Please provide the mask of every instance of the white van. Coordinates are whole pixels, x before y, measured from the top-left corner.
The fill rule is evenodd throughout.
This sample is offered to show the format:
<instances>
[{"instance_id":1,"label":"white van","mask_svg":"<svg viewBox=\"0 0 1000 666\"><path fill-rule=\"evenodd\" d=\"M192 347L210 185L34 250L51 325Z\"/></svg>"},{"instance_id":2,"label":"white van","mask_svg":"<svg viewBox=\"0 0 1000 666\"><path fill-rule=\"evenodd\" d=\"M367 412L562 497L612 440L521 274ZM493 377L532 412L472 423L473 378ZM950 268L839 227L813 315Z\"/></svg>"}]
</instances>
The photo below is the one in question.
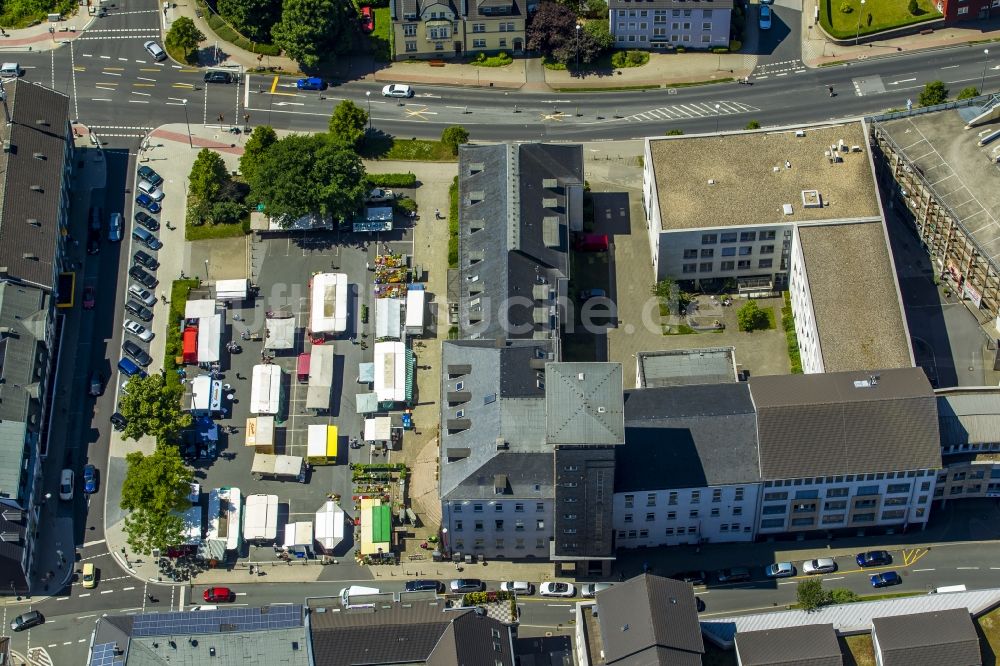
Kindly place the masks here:
<instances>
[{"instance_id":1,"label":"white van","mask_svg":"<svg viewBox=\"0 0 1000 666\"><path fill-rule=\"evenodd\" d=\"M5 62L0 67L0 78L18 78L23 74L23 70L20 68L18 63L10 62Z\"/></svg>"},{"instance_id":2,"label":"white van","mask_svg":"<svg viewBox=\"0 0 1000 666\"><path fill-rule=\"evenodd\" d=\"M350 597L357 596L381 594L380 589L354 585L341 589L339 595L344 606L348 606L349 604Z\"/></svg>"}]
</instances>

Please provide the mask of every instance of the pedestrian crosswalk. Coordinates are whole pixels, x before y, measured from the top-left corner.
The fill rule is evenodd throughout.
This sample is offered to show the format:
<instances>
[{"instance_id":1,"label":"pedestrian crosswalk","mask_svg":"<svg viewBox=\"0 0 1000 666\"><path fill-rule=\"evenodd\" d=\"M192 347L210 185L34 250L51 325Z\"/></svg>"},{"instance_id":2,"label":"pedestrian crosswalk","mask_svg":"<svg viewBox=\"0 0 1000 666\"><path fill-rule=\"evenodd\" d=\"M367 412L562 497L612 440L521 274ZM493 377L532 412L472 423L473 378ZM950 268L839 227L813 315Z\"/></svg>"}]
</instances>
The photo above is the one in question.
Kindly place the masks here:
<instances>
[{"instance_id":1,"label":"pedestrian crosswalk","mask_svg":"<svg viewBox=\"0 0 1000 666\"><path fill-rule=\"evenodd\" d=\"M626 117L627 120L637 122L656 122L674 120L686 120L695 118L710 117L725 115L733 115L761 111L756 107L741 102L725 101L709 102L670 105L633 114Z\"/></svg>"},{"instance_id":2,"label":"pedestrian crosswalk","mask_svg":"<svg viewBox=\"0 0 1000 666\"><path fill-rule=\"evenodd\" d=\"M764 63L759 63L753 71L753 77L758 80L765 79L771 76L779 77L788 75L790 73L800 73L806 71L804 63L798 59Z\"/></svg>"}]
</instances>

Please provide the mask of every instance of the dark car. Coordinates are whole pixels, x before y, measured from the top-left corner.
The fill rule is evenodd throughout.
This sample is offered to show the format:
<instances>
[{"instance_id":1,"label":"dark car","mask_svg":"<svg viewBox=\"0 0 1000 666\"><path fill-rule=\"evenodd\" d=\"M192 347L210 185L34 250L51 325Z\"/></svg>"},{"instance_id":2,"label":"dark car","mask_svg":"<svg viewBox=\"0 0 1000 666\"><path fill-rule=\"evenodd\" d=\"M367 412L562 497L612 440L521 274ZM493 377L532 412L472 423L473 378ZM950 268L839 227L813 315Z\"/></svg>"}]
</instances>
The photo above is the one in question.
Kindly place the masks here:
<instances>
[{"instance_id":1,"label":"dark car","mask_svg":"<svg viewBox=\"0 0 1000 666\"><path fill-rule=\"evenodd\" d=\"M458 579L450 581L450 591L453 593L460 593L479 592L485 589L484 583L478 579Z\"/></svg>"},{"instance_id":2,"label":"dark car","mask_svg":"<svg viewBox=\"0 0 1000 666\"><path fill-rule=\"evenodd\" d=\"M425 591L444 592L446 588L442 582L433 580L412 580L405 583L405 591Z\"/></svg>"},{"instance_id":3,"label":"dark car","mask_svg":"<svg viewBox=\"0 0 1000 666\"><path fill-rule=\"evenodd\" d=\"M99 207L90 207L89 229L93 231L100 232L102 228L102 221L104 217L103 209Z\"/></svg>"},{"instance_id":4,"label":"dark car","mask_svg":"<svg viewBox=\"0 0 1000 666\"><path fill-rule=\"evenodd\" d=\"M232 82L232 76L230 72L222 71L209 71L204 76L204 83L217 83L228 84Z\"/></svg>"},{"instance_id":5,"label":"dark car","mask_svg":"<svg viewBox=\"0 0 1000 666\"><path fill-rule=\"evenodd\" d=\"M152 185L157 186L163 183L163 178L154 170L150 167L145 165L138 168L137 172L140 179L150 182Z\"/></svg>"},{"instance_id":6,"label":"dark car","mask_svg":"<svg viewBox=\"0 0 1000 666\"><path fill-rule=\"evenodd\" d=\"M84 494L94 494L97 490L97 471L94 465L88 464L83 468L84 490Z\"/></svg>"},{"instance_id":7,"label":"dark car","mask_svg":"<svg viewBox=\"0 0 1000 666\"><path fill-rule=\"evenodd\" d=\"M875 574L870 576L870 582L873 588L881 588L901 584L902 580L898 573L891 571Z\"/></svg>"},{"instance_id":8,"label":"dark car","mask_svg":"<svg viewBox=\"0 0 1000 666\"><path fill-rule=\"evenodd\" d=\"M11 622L10 626L12 631L17 632L42 624L44 621L44 617L38 610L33 610L17 616Z\"/></svg>"},{"instance_id":9,"label":"dark car","mask_svg":"<svg viewBox=\"0 0 1000 666\"><path fill-rule=\"evenodd\" d=\"M133 259L135 264L146 268L150 270L156 270L160 265L158 261L146 252L139 250L134 255Z\"/></svg>"},{"instance_id":10,"label":"dark car","mask_svg":"<svg viewBox=\"0 0 1000 666\"><path fill-rule=\"evenodd\" d=\"M163 247L162 243L155 235L145 228L140 226L133 226L132 231L132 237L144 245L149 249L153 251L157 251Z\"/></svg>"},{"instance_id":11,"label":"dark car","mask_svg":"<svg viewBox=\"0 0 1000 666\"><path fill-rule=\"evenodd\" d=\"M114 412L111 416L109 420L116 431L123 431L126 427L128 422L126 418L118 412Z\"/></svg>"},{"instance_id":12,"label":"dark car","mask_svg":"<svg viewBox=\"0 0 1000 666\"><path fill-rule=\"evenodd\" d=\"M151 231L155 231L159 229L160 225L156 219L144 212L140 211L136 213L134 218L137 223Z\"/></svg>"},{"instance_id":13,"label":"dark car","mask_svg":"<svg viewBox=\"0 0 1000 666\"><path fill-rule=\"evenodd\" d=\"M669 577L673 579L689 583L693 585L705 585L707 580L707 575L706 571L696 570L694 571L687 571L676 573Z\"/></svg>"},{"instance_id":14,"label":"dark car","mask_svg":"<svg viewBox=\"0 0 1000 666\"><path fill-rule=\"evenodd\" d=\"M235 598L235 593L230 589L226 587L213 587L206 589L203 593L203 599L207 602L232 602Z\"/></svg>"},{"instance_id":15,"label":"dark car","mask_svg":"<svg viewBox=\"0 0 1000 666\"><path fill-rule=\"evenodd\" d=\"M160 204L152 199L149 195L142 193L137 196L135 200L136 204L154 214L159 213L161 209Z\"/></svg>"},{"instance_id":16,"label":"dark car","mask_svg":"<svg viewBox=\"0 0 1000 666\"><path fill-rule=\"evenodd\" d=\"M878 550L876 551L869 551L857 554L855 559L858 566L863 567L885 566L892 563L892 557L886 550Z\"/></svg>"},{"instance_id":17,"label":"dark car","mask_svg":"<svg viewBox=\"0 0 1000 666\"><path fill-rule=\"evenodd\" d=\"M126 302L125 309L128 313L145 322L149 322L153 319L153 314L151 310L134 299L130 299Z\"/></svg>"},{"instance_id":18,"label":"dark car","mask_svg":"<svg viewBox=\"0 0 1000 666\"><path fill-rule=\"evenodd\" d=\"M137 344L130 340L128 340L123 343L122 348L125 354L133 359L138 365L145 367L152 363L152 359L148 353Z\"/></svg>"},{"instance_id":19,"label":"dark car","mask_svg":"<svg viewBox=\"0 0 1000 666\"><path fill-rule=\"evenodd\" d=\"M82 305L84 309L92 309L96 306L95 288L91 285L87 285L84 289L82 301Z\"/></svg>"},{"instance_id":20,"label":"dark car","mask_svg":"<svg viewBox=\"0 0 1000 666\"><path fill-rule=\"evenodd\" d=\"M151 289L157 287L158 281L155 277L138 266L132 266L129 270L129 276L144 286Z\"/></svg>"},{"instance_id":21,"label":"dark car","mask_svg":"<svg viewBox=\"0 0 1000 666\"><path fill-rule=\"evenodd\" d=\"M88 255L94 255L99 254L101 246L100 245L100 231L89 230L87 240L86 251Z\"/></svg>"},{"instance_id":22,"label":"dark car","mask_svg":"<svg viewBox=\"0 0 1000 666\"><path fill-rule=\"evenodd\" d=\"M749 569L742 567L736 567L719 570L716 575L718 582L723 583L743 582L744 581L750 580L751 577Z\"/></svg>"}]
</instances>

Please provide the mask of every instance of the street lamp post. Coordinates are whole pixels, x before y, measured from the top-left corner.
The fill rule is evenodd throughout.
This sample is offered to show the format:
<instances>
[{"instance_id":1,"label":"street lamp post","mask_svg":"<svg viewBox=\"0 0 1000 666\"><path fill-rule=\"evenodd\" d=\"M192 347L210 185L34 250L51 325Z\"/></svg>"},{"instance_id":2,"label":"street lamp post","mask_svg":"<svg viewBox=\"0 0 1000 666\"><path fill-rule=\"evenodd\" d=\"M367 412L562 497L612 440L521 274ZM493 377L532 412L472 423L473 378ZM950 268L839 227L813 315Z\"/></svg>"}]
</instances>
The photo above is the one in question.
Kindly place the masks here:
<instances>
[{"instance_id":1,"label":"street lamp post","mask_svg":"<svg viewBox=\"0 0 1000 666\"><path fill-rule=\"evenodd\" d=\"M983 72L980 89L980 95L985 94L984 88L985 84L985 77L988 66L988 60L989 50L984 47L984 67Z\"/></svg>"},{"instance_id":2,"label":"street lamp post","mask_svg":"<svg viewBox=\"0 0 1000 666\"><path fill-rule=\"evenodd\" d=\"M580 32L582 28L581 24L577 23L576 26L576 64L577 74L579 74L579 66L580 44Z\"/></svg>"},{"instance_id":3,"label":"street lamp post","mask_svg":"<svg viewBox=\"0 0 1000 666\"><path fill-rule=\"evenodd\" d=\"M189 141L189 147L193 150L193 142L191 132L188 112L187 99L184 99L183 105L187 130Z\"/></svg>"},{"instance_id":4,"label":"street lamp post","mask_svg":"<svg viewBox=\"0 0 1000 666\"><path fill-rule=\"evenodd\" d=\"M721 112L721 108L720 104L715 104L714 108L715 108L717 122L716 125L716 132L718 135L719 129L719 124Z\"/></svg>"},{"instance_id":5,"label":"street lamp post","mask_svg":"<svg viewBox=\"0 0 1000 666\"><path fill-rule=\"evenodd\" d=\"M866 0L860 0L860 8L859 12L855 44L858 45L859 41L860 31L860 27L865 4Z\"/></svg>"},{"instance_id":6,"label":"street lamp post","mask_svg":"<svg viewBox=\"0 0 1000 666\"><path fill-rule=\"evenodd\" d=\"M368 108L368 129L370 134L372 129L371 108L371 104L370 100L371 96L371 91L366 91L367 104Z\"/></svg>"},{"instance_id":7,"label":"street lamp post","mask_svg":"<svg viewBox=\"0 0 1000 666\"><path fill-rule=\"evenodd\" d=\"M206 275L206 281L210 280L209 279L209 260L205 258L204 262Z\"/></svg>"}]
</instances>

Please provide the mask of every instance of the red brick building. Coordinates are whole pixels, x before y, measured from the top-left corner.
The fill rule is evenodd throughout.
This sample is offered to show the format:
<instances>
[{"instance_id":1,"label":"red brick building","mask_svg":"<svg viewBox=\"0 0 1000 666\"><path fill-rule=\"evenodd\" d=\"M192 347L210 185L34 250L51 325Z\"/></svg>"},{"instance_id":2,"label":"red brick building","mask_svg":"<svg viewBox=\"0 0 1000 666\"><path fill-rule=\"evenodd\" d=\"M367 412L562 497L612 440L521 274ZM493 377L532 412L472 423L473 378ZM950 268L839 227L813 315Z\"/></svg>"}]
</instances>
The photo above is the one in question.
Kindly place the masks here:
<instances>
[{"instance_id":1,"label":"red brick building","mask_svg":"<svg viewBox=\"0 0 1000 666\"><path fill-rule=\"evenodd\" d=\"M937 0L937 8L941 11L948 22L954 22L977 19L982 19L1000 16L1000 0Z\"/></svg>"}]
</instances>

